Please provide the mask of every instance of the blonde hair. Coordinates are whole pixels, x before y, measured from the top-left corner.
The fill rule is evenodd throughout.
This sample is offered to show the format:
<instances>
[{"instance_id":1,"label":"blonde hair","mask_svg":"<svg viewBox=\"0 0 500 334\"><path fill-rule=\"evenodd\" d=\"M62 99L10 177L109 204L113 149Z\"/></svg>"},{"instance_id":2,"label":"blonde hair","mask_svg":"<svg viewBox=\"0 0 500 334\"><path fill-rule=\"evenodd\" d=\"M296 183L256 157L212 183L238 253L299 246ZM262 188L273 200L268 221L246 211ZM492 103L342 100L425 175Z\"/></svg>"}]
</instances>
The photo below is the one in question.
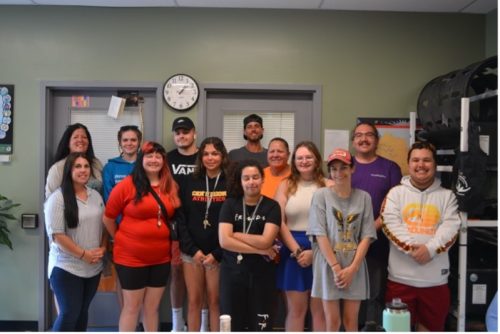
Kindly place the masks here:
<instances>
[{"instance_id":1,"label":"blonde hair","mask_svg":"<svg viewBox=\"0 0 500 334\"><path fill-rule=\"evenodd\" d=\"M310 151L314 155L315 161L315 168L313 174L313 179L318 186L319 187L325 187L325 178L321 162L322 162L322 159L318 149L314 143L310 141L302 141L297 144L293 152L291 162L291 172L290 176L286 179L288 182L287 194L286 192L287 197L296 193L298 186L298 182L300 181L301 177L300 173L297 168L295 163L296 153L299 148L303 147Z\"/></svg>"}]
</instances>

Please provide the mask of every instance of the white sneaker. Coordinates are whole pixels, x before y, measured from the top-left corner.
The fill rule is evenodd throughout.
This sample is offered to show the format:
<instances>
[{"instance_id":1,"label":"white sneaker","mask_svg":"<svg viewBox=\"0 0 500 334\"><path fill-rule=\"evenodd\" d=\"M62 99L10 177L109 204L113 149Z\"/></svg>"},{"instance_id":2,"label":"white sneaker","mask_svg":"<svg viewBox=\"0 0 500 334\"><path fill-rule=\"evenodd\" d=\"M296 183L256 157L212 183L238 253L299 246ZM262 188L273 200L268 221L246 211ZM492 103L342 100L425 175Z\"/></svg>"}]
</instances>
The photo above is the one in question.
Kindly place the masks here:
<instances>
[{"instance_id":1,"label":"white sneaker","mask_svg":"<svg viewBox=\"0 0 500 334\"><path fill-rule=\"evenodd\" d=\"M183 330L176 331L173 329L172 328L171 332L187 332L187 325L184 325L182 329Z\"/></svg>"}]
</instances>

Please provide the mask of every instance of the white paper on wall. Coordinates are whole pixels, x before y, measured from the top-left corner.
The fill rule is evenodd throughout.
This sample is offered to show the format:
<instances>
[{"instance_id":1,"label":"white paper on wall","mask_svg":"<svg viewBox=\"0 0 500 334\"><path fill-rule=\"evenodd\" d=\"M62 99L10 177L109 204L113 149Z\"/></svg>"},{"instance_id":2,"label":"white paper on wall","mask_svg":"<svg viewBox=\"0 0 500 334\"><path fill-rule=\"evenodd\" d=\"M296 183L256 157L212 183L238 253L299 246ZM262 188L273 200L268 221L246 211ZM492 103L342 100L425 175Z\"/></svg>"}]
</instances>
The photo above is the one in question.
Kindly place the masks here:
<instances>
[{"instance_id":1,"label":"white paper on wall","mask_svg":"<svg viewBox=\"0 0 500 334\"><path fill-rule=\"evenodd\" d=\"M336 148L340 148L344 149L349 150L349 130L344 130L324 129L324 145L323 160L326 161L330 153Z\"/></svg>"},{"instance_id":2,"label":"white paper on wall","mask_svg":"<svg viewBox=\"0 0 500 334\"><path fill-rule=\"evenodd\" d=\"M472 287L472 304L486 304L487 289L487 285L485 284L473 284Z\"/></svg>"},{"instance_id":3,"label":"white paper on wall","mask_svg":"<svg viewBox=\"0 0 500 334\"><path fill-rule=\"evenodd\" d=\"M121 113L122 114L124 111L126 99L115 96L112 96L108 110L108 116L112 118L117 119Z\"/></svg>"}]
</instances>

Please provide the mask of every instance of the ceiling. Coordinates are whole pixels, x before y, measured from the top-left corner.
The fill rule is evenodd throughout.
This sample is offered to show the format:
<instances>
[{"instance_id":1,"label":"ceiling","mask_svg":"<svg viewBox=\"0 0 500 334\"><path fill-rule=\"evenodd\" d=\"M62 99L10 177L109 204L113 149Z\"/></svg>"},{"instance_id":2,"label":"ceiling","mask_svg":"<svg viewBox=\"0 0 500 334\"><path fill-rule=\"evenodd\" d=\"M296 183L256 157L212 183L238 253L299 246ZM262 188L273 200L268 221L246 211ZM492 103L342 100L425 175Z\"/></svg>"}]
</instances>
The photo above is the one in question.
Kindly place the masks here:
<instances>
[{"instance_id":1,"label":"ceiling","mask_svg":"<svg viewBox=\"0 0 500 334\"><path fill-rule=\"evenodd\" d=\"M251 8L274 9L298 9L321 10L343 10L368 11L425 12L468 13L485 14L497 8L497 0L0 0L0 5L60 5L112 7L179 7L218 8Z\"/></svg>"}]
</instances>

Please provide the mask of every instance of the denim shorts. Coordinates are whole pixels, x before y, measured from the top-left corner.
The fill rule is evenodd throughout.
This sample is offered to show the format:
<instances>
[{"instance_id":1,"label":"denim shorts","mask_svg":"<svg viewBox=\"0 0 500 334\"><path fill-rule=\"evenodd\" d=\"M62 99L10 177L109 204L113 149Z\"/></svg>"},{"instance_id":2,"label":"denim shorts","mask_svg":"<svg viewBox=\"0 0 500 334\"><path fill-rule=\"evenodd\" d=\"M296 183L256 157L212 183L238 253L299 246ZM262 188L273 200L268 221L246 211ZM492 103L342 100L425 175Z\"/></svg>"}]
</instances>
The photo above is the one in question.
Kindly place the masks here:
<instances>
[{"instance_id":1,"label":"denim shorts","mask_svg":"<svg viewBox=\"0 0 500 334\"><path fill-rule=\"evenodd\" d=\"M183 263L196 264L192 256L186 254L181 252L181 258ZM210 270L219 268L220 264L219 263L215 265L204 265L204 267L206 270Z\"/></svg>"}]
</instances>

